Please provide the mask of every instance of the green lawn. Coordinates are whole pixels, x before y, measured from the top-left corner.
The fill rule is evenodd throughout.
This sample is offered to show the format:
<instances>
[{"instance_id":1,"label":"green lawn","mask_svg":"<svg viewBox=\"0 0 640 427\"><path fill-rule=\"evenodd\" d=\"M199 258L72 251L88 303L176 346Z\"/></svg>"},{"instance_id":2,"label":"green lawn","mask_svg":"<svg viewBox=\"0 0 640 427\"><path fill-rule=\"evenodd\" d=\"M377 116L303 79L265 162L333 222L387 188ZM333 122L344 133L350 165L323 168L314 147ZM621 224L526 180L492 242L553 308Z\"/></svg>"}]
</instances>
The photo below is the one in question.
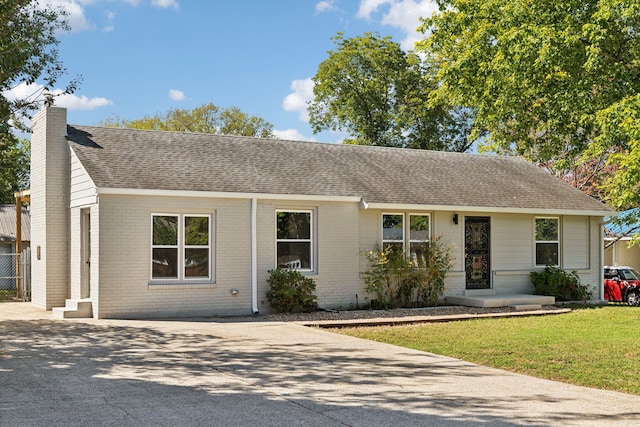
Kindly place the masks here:
<instances>
[{"instance_id":1,"label":"green lawn","mask_svg":"<svg viewBox=\"0 0 640 427\"><path fill-rule=\"evenodd\" d=\"M585 386L613 390L640 395L640 307L620 306L578 309L570 313L552 316L491 319L386 327L367 327L336 329L335 332L453 357L476 363L530 375Z\"/></svg>"}]
</instances>

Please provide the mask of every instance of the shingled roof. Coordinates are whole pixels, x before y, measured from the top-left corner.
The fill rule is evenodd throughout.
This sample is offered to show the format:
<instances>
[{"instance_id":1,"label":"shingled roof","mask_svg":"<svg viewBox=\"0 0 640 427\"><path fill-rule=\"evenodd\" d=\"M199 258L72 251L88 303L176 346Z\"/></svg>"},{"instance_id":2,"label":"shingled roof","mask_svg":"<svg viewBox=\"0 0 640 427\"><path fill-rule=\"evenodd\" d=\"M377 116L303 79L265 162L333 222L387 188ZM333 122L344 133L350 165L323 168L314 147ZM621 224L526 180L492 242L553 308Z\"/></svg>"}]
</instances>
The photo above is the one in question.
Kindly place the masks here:
<instances>
[{"instance_id":1,"label":"shingled roof","mask_svg":"<svg viewBox=\"0 0 640 427\"><path fill-rule=\"evenodd\" d=\"M548 210L609 215L613 212L603 204L520 158L512 157L320 143L181 132L166 132L69 125L68 130L69 144L99 189L175 190L276 195L328 196L335 197L348 196L361 198L370 204L425 205L435 207L469 207L506 210Z\"/></svg>"}]
</instances>

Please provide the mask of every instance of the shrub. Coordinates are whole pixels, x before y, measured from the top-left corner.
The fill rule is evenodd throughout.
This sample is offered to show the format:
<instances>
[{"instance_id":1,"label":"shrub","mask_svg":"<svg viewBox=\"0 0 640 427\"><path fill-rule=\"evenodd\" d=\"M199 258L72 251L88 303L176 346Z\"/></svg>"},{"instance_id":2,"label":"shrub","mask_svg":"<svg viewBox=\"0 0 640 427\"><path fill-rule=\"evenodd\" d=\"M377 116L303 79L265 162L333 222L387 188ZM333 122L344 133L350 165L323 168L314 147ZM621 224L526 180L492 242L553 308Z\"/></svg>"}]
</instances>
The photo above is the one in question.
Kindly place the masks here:
<instances>
[{"instance_id":1,"label":"shrub","mask_svg":"<svg viewBox=\"0 0 640 427\"><path fill-rule=\"evenodd\" d=\"M415 250L413 259L407 257L401 249L391 246L383 250L370 251L365 253L370 267L362 274L366 290L372 297L371 307L375 308L385 308L436 306L444 291L444 280L453 263L450 246L440 236L436 236L429 242L424 242Z\"/></svg>"},{"instance_id":2,"label":"shrub","mask_svg":"<svg viewBox=\"0 0 640 427\"><path fill-rule=\"evenodd\" d=\"M585 301L591 299L592 293L588 286L580 284L580 279L576 271L567 272L557 267L548 265L543 271L537 271L531 272L531 278L535 289L534 294L553 296L559 301Z\"/></svg>"},{"instance_id":3,"label":"shrub","mask_svg":"<svg viewBox=\"0 0 640 427\"><path fill-rule=\"evenodd\" d=\"M278 313L291 312L310 312L317 309L317 297L315 294L316 285L313 279L304 276L297 270L279 268L274 270L269 270L270 275L267 281L271 287L266 294L267 299L274 311Z\"/></svg>"}]
</instances>

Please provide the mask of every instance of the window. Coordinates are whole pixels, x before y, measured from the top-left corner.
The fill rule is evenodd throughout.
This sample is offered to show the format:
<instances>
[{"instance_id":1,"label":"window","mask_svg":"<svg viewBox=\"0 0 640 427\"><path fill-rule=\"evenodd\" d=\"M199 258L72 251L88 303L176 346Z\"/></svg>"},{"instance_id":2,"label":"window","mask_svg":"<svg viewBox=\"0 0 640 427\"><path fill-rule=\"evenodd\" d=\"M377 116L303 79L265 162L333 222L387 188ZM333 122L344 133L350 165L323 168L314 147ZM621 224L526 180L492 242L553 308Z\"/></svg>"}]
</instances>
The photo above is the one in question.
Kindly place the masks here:
<instances>
[{"instance_id":1,"label":"window","mask_svg":"<svg viewBox=\"0 0 640 427\"><path fill-rule=\"evenodd\" d=\"M559 266L559 218L535 218L536 261L536 265L541 266L550 265Z\"/></svg>"},{"instance_id":2,"label":"window","mask_svg":"<svg viewBox=\"0 0 640 427\"><path fill-rule=\"evenodd\" d=\"M382 240L383 248L393 247L403 251L408 249L410 258L416 263L424 251L425 245L430 241L430 216L427 214L408 214L409 224L408 230L405 230L405 214L382 214Z\"/></svg>"},{"instance_id":3,"label":"window","mask_svg":"<svg viewBox=\"0 0 640 427\"><path fill-rule=\"evenodd\" d=\"M397 250L404 250L404 214L383 214L382 219L382 241L383 249L387 249L388 247L392 247Z\"/></svg>"},{"instance_id":4,"label":"window","mask_svg":"<svg viewBox=\"0 0 640 427\"><path fill-rule=\"evenodd\" d=\"M152 215L152 279L167 279L180 280L211 279L211 217L204 215Z\"/></svg>"},{"instance_id":5,"label":"window","mask_svg":"<svg viewBox=\"0 0 640 427\"><path fill-rule=\"evenodd\" d=\"M410 225L409 230L409 241L410 259L417 265L422 265L419 260L424 260L425 251L430 239L430 219L429 215L409 214L409 221Z\"/></svg>"},{"instance_id":6,"label":"window","mask_svg":"<svg viewBox=\"0 0 640 427\"><path fill-rule=\"evenodd\" d=\"M312 211L296 211L280 210L276 212L276 263L277 267L312 271L313 267L313 218Z\"/></svg>"}]
</instances>

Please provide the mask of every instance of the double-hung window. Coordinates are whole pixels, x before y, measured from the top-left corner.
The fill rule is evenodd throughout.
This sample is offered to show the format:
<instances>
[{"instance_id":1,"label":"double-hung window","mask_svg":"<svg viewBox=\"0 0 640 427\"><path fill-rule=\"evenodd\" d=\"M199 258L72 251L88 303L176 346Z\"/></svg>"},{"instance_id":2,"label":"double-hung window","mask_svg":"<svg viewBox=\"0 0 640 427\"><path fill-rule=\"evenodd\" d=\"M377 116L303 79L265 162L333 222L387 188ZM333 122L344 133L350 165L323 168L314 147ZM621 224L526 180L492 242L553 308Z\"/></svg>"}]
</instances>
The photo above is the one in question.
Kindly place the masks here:
<instances>
[{"instance_id":1,"label":"double-hung window","mask_svg":"<svg viewBox=\"0 0 640 427\"><path fill-rule=\"evenodd\" d=\"M383 249L391 248L395 251L404 251L404 214L383 214L382 219L382 243Z\"/></svg>"},{"instance_id":2,"label":"double-hung window","mask_svg":"<svg viewBox=\"0 0 640 427\"><path fill-rule=\"evenodd\" d=\"M280 268L286 268L310 271L314 270L313 225L313 211L309 210L277 210L276 215L276 265Z\"/></svg>"},{"instance_id":3,"label":"double-hung window","mask_svg":"<svg viewBox=\"0 0 640 427\"><path fill-rule=\"evenodd\" d=\"M182 281L211 279L211 217L207 215L163 215L152 215L152 254L151 277L155 280L168 279Z\"/></svg>"},{"instance_id":4,"label":"double-hung window","mask_svg":"<svg viewBox=\"0 0 640 427\"><path fill-rule=\"evenodd\" d=\"M560 244L559 239L559 218L555 217L546 217L542 218L535 218L535 262L537 266L553 265L558 267L559 263L559 248Z\"/></svg>"},{"instance_id":5,"label":"double-hung window","mask_svg":"<svg viewBox=\"0 0 640 427\"><path fill-rule=\"evenodd\" d=\"M430 239L430 219L429 215L421 214L409 214L409 255L414 264L418 266L424 266L425 257Z\"/></svg>"},{"instance_id":6,"label":"double-hung window","mask_svg":"<svg viewBox=\"0 0 640 427\"><path fill-rule=\"evenodd\" d=\"M384 250L390 247L407 253L412 261L417 265L420 258L424 253L430 239L430 216L427 214L416 214L391 213L382 215L382 245ZM405 218L408 218L408 228L405 224Z\"/></svg>"}]
</instances>

